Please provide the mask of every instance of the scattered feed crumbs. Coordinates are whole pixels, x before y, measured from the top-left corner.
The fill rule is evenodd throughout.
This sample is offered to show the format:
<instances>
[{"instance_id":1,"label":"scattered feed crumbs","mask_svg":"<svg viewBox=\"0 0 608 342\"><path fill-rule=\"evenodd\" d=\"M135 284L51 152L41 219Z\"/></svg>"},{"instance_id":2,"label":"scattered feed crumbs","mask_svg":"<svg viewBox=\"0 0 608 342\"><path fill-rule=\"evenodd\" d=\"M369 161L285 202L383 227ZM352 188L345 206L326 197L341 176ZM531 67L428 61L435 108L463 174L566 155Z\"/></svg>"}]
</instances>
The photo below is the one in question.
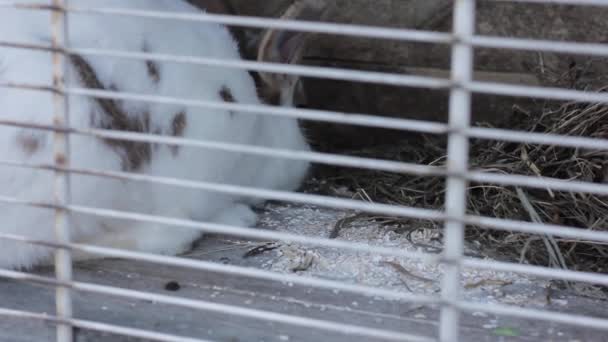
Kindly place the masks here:
<instances>
[{"instance_id":1,"label":"scattered feed crumbs","mask_svg":"<svg viewBox=\"0 0 608 342\"><path fill-rule=\"evenodd\" d=\"M344 282L429 295L439 293L442 267L414 259L376 255L364 252L347 251L335 248L309 246L296 243L286 244L281 242L280 247L268 252L273 256L262 266L266 269L286 273L295 273ZM478 301L507 303L512 304L537 302L541 304L544 299L543 288L548 287L549 283L514 273L483 270L465 269L463 273L463 285L465 298ZM322 208L308 205L289 205L269 204L261 217L260 226L277 231L315 237L329 237L335 229L337 223L356 214L348 211ZM398 248L412 252L439 253L441 245L436 236L437 231L430 230L418 230L409 235L393 232L390 227L373 221L361 220L354 220L341 228L335 239L346 241L386 247ZM512 293L502 291L507 288L522 288L530 286L537 290ZM473 247L467 246L466 254L477 254Z\"/></svg>"}]
</instances>

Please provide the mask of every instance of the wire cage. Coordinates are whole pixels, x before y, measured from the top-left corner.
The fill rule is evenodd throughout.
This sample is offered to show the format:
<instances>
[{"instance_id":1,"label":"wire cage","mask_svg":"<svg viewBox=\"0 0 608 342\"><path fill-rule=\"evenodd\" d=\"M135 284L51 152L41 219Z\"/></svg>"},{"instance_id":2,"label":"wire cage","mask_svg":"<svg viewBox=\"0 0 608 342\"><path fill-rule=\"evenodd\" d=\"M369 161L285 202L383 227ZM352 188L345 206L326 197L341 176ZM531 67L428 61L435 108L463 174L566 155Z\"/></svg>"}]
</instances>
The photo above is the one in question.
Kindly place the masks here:
<instances>
[{"instance_id":1,"label":"wire cage","mask_svg":"<svg viewBox=\"0 0 608 342\"><path fill-rule=\"evenodd\" d=\"M599 136L570 136L539 131L496 128L472 124L472 95L481 94L599 104L608 103L606 92L476 80L474 76L476 48L559 53L608 57L608 46L599 43L504 37L475 34L477 4L495 2L608 8L607 0L451 0L452 32L259 17L198 11L190 13L116 7L80 6L82 1L55 0L51 1L2 1L0 11L15 7L25 11L47 11L53 15L49 28L53 40L47 44L0 40L0 48L43 50L53 56L52 85L0 80L1 89L48 92L53 96L52 124L14 120L0 115L0 125L53 132L53 163L32 163L0 157L2 167L53 171L53 197L43 202L1 195L2 205L31 206L53 210L55 221L39 229L54 229L54 240L46 241L0 231L0 239L7 243L24 243L54 248L54 269L13 270L0 268L0 316L0 341L38 341L55 339L61 342L80 340L119 340L126 337L157 341L283 341L302 340L438 341L523 339L602 341L608 328L608 313L605 300L576 297L538 284L553 281L594 284L605 295L608 277L600 268L592 271L471 256L465 237L467 227L607 244L608 233L596 227L581 227L539 219L531 221L472 213L468 209L472 183L576 194L608 195L608 184L574 176L569 179L488 171L471 166L472 139L528 145L544 145L581 150L606 151L608 143ZM448 78L325 66L293 65L257 61L79 47L69 44L70 15L77 14L165 21L168 26L175 22L210 23L254 29L270 28L337 36L344 40L361 38L442 45L450 48L451 64ZM250 70L324 79L446 91L449 95L448 122L442 122L308 108L191 99L83 87L65 81L71 56L90 56ZM442 208L417 207L379 202L360 196L331 196L313 191L295 192L156 176L140 172L114 171L72 166L69 140L72 135L208 149L257 157L273 157L352 169L446 179ZM107 129L69 127L70 117L83 114L71 111L69 97L95 98L165 104L305 120L328 124L340 124L446 136L447 146L444 164L438 165L314 150L304 151ZM71 203L70 193L78 184L71 182L71 175L95 176L291 203L262 209L266 224L275 216L289 216L261 229L95 207ZM86 244L71 239L71 215L84 215L181 227L242 240L236 244L219 246L202 242L196 253L183 256L160 255ZM439 222L441 239L437 248L406 248L399 243L412 238L376 230L375 236L340 238L338 230L354 213L410 220ZM396 279L408 278L413 283L434 283L428 291L413 289L406 283L385 284L388 278L379 275L372 283L364 281L368 263L384 269ZM303 273L320 258L314 251L292 247L322 248L328 274ZM278 261L267 255L256 263L250 258L279 251L283 257L292 252L298 263L273 267ZM73 263L75 253L90 253L107 259ZM430 280L403 266L405 260L419 271L429 268L436 277ZM246 258L230 259L230 251L246 248ZM487 280L480 272L513 276ZM352 274L346 276L337 269L351 267ZM217 259L204 256L214 247ZM54 300L54 312L49 312L48 300ZM533 302L540 297L547 301L543 305Z\"/></svg>"}]
</instances>

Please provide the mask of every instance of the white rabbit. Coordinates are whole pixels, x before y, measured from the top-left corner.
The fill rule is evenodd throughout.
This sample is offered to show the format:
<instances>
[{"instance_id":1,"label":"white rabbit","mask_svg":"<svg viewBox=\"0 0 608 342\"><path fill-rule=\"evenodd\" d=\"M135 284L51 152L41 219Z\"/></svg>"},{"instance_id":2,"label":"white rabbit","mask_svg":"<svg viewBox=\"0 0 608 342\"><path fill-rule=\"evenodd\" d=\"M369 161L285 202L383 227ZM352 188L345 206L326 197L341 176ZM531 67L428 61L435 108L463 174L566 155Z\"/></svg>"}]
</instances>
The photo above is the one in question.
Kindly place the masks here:
<instances>
[{"instance_id":1,"label":"white rabbit","mask_svg":"<svg viewBox=\"0 0 608 342\"><path fill-rule=\"evenodd\" d=\"M70 167L142 173L150 175L291 191L297 189L308 169L308 163L207 149L108 140L82 135L70 135ZM253 79L246 70L93 56L69 57L67 85L73 87L87 87L180 98L258 104L262 102L291 106L298 77L260 73L262 87L258 96ZM298 150L309 150L296 119L176 105L129 101L103 100L80 96L70 96L70 126L81 128L103 128ZM226 27L217 24L116 16L69 13L69 45L74 48L92 48L198 56L232 60L240 58L237 46ZM71 174L71 203L77 205L251 227L256 223L256 215L249 206L262 200L172 186ZM85 215L73 213L71 217L71 237L76 242L154 253L175 254L185 251L202 234L190 229ZM32 163L52 163L53 134L49 131L0 126L0 159ZM0 52L0 83L11 82L52 85L51 55L46 52L1 47ZM0 120L16 120L41 124L52 124L53 109L51 93L0 88ZM50 12L0 8L0 41L27 42L41 44L50 44ZM0 204L1 233L19 235L38 240L54 240L54 210ZM53 199L53 173L46 171L0 166L0 196L10 196L25 200L49 202ZM289 31L267 31L259 48L259 60L292 63L300 58L306 34ZM50 262L53 252L51 248L0 239L0 268L25 268ZM69 5L125 8L160 11L200 12L185 0L72 0ZM290 17L321 15L321 9L297 2L284 14ZM19 4L40 3L40 0L17 0Z\"/></svg>"}]
</instances>

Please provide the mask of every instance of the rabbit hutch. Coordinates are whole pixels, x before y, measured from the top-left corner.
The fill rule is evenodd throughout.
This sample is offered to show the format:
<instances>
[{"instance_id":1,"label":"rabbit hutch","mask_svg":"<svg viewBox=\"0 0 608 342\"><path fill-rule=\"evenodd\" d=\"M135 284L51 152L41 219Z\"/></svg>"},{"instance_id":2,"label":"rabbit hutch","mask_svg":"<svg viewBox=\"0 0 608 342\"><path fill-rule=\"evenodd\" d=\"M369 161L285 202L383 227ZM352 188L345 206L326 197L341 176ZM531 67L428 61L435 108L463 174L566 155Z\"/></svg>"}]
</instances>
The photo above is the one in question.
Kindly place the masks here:
<instances>
[{"instance_id":1,"label":"rabbit hutch","mask_svg":"<svg viewBox=\"0 0 608 342\"><path fill-rule=\"evenodd\" d=\"M32 268L12 267L0 258L0 341L444 341L605 341L608 328L608 158L608 42L608 0L170 0L182 4L177 12L149 4L166 0L15 0L0 2L0 19L3 11L49 12L48 30L51 41L35 43L0 33L0 92L43 91L53 98L48 124L0 114L0 126L48 132L53 148L49 163L34 163L0 155L0 167L51 172L53 195L44 201L0 192L0 207L32 206L53 212L46 228L50 241L0 228L0 246L7 252L17 243L52 248L54 259ZM76 97L92 98L105 115L138 107L129 103L152 102L162 106L194 107L232 117L236 114L268 117L269 139L290 134L278 123L285 118L296 120L309 149L241 142L180 138L191 119L181 112L174 116L167 134L121 122L99 127L68 127L66 119L88 114L69 102ZM149 200L125 193L115 209L69 202L80 183L70 177L74 174L137 182L149 182L216 194L260 199L247 203L245 219L212 221L136 211ZM202 233L184 251L159 253L80 241L72 226L82 214ZM250 169L237 163L224 173L246 171L234 184L207 179L193 180L147 174L132 163L154 158L157 144L168 146L168 157L183 147L215 150L251 161L269 157L287 160L274 169L265 163ZM73 135L102 139L126 139L142 153L121 170L100 171L75 160ZM12 49L44 52L52 62L47 84L32 84L32 73L23 71L24 80L8 78L11 59L1 55ZM197 83L230 82L235 73L258 89L260 102L241 101L240 87L219 87L215 100L173 94L174 89L198 89ZM145 20L142 36L151 22L160 22L167 38L131 51L108 47L109 32L139 35L138 20ZM190 74L182 73L166 87L140 87L133 80L140 71L156 83L172 64L221 70L204 79L184 79ZM92 44L77 47L70 26L77 15L108 19ZM291 166L303 161L311 163L296 190L247 181L251 178L284 178ZM87 58L131 59L141 67L96 78ZM188 46L189 31L199 29L210 55ZM235 39L230 58L212 51L224 35ZM7 189L33 185L0 172ZM289 90L265 96L264 86L289 84ZM21 148L39 150L38 140L21 139ZM123 30L111 27L114 16L133 26ZM79 85L69 73L72 69L89 81ZM180 51L153 51L163 45L182 47ZM5 32L21 26L0 23ZM19 226L20 222L2 218L3 224ZM92 161L104 158L91 148ZM247 135L237 128L226 135ZM78 259L82 252L97 258Z\"/></svg>"}]
</instances>

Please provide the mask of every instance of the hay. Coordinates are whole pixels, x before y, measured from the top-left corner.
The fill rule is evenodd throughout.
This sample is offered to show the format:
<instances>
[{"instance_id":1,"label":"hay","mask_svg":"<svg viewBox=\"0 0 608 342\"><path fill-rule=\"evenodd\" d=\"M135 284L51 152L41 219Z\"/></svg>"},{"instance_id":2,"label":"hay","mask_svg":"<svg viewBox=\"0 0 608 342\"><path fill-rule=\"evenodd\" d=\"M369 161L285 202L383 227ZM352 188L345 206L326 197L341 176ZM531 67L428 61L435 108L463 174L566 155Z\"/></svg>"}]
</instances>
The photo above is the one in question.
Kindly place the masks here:
<instances>
[{"instance_id":1,"label":"hay","mask_svg":"<svg viewBox=\"0 0 608 342\"><path fill-rule=\"evenodd\" d=\"M470 187L468 209L471 214L509 219L573 226L588 229L608 231L608 198L594 195L471 183ZM507 174L536 175L565 179L600 183L607 180L607 151L599 151L483 140L471 140L470 166L475 169ZM467 227L467 240L481 246L486 253L494 257L553 267L608 273L608 245L594 242L533 235L514 232L494 231L478 227ZM324 189L316 189L336 195L336 191L345 196L352 196L369 201L427 208L443 209L444 196L444 177L423 177L365 170L327 168L318 169L318 178L326 180ZM608 139L608 105L569 103L552 109L546 109L540 116L519 111L511 121L511 129L573 136L583 136ZM348 154L441 166L445 163L446 150L443 138L424 136L420 139L391 147L356 152ZM387 217L367 217L363 219L381 220L405 233L418 229L441 228L441 224Z\"/></svg>"}]
</instances>

